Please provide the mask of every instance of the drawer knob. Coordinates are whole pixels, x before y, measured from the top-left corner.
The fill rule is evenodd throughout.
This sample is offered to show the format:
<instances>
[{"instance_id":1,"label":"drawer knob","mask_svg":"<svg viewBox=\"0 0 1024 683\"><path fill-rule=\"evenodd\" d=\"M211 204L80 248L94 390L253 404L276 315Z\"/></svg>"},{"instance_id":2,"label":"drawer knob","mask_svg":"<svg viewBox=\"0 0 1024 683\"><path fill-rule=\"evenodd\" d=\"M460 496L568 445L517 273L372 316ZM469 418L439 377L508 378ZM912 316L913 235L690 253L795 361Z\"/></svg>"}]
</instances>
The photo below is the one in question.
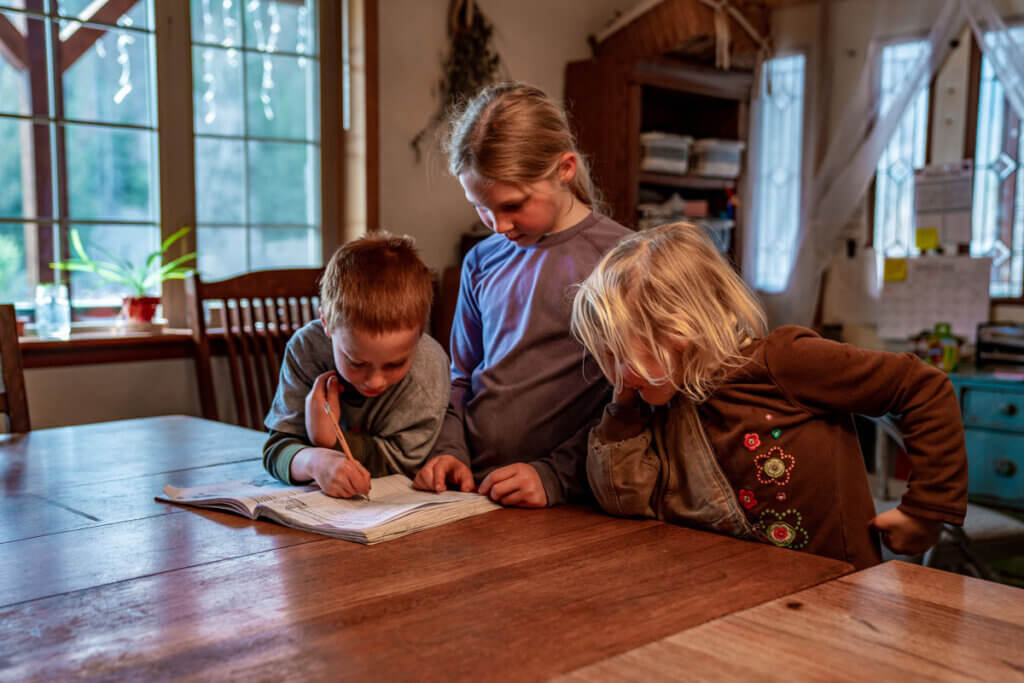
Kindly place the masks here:
<instances>
[{"instance_id":1,"label":"drawer knob","mask_svg":"<svg viewBox=\"0 0 1024 683\"><path fill-rule=\"evenodd\" d=\"M1017 414L1018 410L1017 406L1012 403L1007 403L1000 408L1001 413L1007 416L1013 416Z\"/></svg>"},{"instance_id":2,"label":"drawer knob","mask_svg":"<svg viewBox=\"0 0 1024 683\"><path fill-rule=\"evenodd\" d=\"M1015 462L1009 459L1003 459L995 461L994 466L995 472L997 476L1006 477L1011 477L1015 475L1017 468L1017 466Z\"/></svg>"}]
</instances>

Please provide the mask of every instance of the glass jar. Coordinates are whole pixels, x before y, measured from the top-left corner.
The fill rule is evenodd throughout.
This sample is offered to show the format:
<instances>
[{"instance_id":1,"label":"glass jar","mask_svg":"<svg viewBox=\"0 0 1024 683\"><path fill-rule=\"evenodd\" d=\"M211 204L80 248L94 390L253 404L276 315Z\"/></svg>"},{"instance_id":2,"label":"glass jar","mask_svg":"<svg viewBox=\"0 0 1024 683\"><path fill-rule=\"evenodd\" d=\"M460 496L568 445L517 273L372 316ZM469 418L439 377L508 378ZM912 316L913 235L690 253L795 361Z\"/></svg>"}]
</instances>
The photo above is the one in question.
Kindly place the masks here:
<instances>
[{"instance_id":1,"label":"glass jar","mask_svg":"<svg viewBox=\"0 0 1024 683\"><path fill-rule=\"evenodd\" d=\"M71 311L67 285L54 283L41 283L36 285L35 294L35 318L37 335L42 338L68 339L70 335L71 321Z\"/></svg>"}]
</instances>

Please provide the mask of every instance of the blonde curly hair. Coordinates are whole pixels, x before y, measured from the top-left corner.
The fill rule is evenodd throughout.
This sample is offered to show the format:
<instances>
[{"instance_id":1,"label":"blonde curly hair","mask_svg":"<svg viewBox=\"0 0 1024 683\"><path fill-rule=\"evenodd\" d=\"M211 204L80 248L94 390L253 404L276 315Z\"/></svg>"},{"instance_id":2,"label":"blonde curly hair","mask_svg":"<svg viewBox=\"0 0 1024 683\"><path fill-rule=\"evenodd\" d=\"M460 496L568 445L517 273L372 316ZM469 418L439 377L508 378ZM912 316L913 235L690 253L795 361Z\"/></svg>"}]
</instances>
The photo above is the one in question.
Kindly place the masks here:
<instances>
[{"instance_id":1,"label":"blonde curly hair","mask_svg":"<svg viewBox=\"0 0 1024 683\"><path fill-rule=\"evenodd\" d=\"M654 386L668 383L694 402L705 401L729 371L747 362L740 350L748 341L765 335L767 328L765 313L758 300L732 267L724 260L702 228L688 223L673 223L644 231L626 239L608 253L579 287L574 298L571 326L573 333L590 352L607 378L621 390L623 378L620 369L623 363ZM652 364L642 359L652 359L668 373L664 376L652 372Z\"/></svg>"}]
</instances>

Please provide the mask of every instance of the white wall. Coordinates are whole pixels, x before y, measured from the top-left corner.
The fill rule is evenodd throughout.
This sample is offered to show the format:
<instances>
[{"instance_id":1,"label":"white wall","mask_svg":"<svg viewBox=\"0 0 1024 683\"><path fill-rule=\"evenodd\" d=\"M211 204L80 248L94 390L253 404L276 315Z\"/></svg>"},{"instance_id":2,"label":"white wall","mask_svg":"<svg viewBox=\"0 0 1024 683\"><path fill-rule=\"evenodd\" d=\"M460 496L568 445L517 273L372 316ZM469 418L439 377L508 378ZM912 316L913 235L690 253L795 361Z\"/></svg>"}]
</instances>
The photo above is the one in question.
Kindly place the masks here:
<instances>
[{"instance_id":1,"label":"white wall","mask_svg":"<svg viewBox=\"0 0 1024 683\"><path fill-rule=\"evenodd\" d=\"M439 269L457 262L459 236L473 226L477 216L465 200L459 183L445 172L445 161L436 144L426 147L423 161L417 165L409 142L426 123L438 104L434 91L441 74L441 60L446 50L446 29L448 0L381 0L380 5L379 77L380 143L380 206L381 228L414 236L428 266ZM640 0L476 0L479 7L495 27L494 44L503 62L503 77L532 83L561 102L564 89L564 73L566 62L591 57L587 36L599 31L617 10L627 10Z\"/></svg>"}]
</instances>

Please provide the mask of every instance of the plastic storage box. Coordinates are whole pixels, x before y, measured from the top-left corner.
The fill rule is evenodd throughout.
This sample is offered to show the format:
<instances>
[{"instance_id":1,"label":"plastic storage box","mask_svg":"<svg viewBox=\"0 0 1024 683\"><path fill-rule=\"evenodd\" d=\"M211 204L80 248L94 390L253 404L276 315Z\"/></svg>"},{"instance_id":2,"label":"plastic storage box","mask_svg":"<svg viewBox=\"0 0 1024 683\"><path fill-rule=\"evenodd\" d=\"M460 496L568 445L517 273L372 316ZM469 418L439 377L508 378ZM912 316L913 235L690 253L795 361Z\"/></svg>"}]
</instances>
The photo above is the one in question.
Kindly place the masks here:
<instances>
[{"instance_id":1,"label":"plastic storage box","mask_svg":"<svg viewBox=\"0 0 1024 683\"><path fill-rule=\"evenodd\" d=\"M745 143L740 141L709 138L695 141L692 145L692 167L693 173L698 175L725 178L735 178L739 176L741 171L741 158Z\"/></svg>"},{"instance_id":2,"label":"plastic storage box","mask_svg":"<svg viewBox=\"0 0 1024 683\"><path fill-rule=\"evenodd\" d=\"M640 135L641 148L641 155L640 170L645 171L675 174L684 174L688 172L690 151L693 141L693 137L652 131Z\"/></svg>"}]
</instances>

